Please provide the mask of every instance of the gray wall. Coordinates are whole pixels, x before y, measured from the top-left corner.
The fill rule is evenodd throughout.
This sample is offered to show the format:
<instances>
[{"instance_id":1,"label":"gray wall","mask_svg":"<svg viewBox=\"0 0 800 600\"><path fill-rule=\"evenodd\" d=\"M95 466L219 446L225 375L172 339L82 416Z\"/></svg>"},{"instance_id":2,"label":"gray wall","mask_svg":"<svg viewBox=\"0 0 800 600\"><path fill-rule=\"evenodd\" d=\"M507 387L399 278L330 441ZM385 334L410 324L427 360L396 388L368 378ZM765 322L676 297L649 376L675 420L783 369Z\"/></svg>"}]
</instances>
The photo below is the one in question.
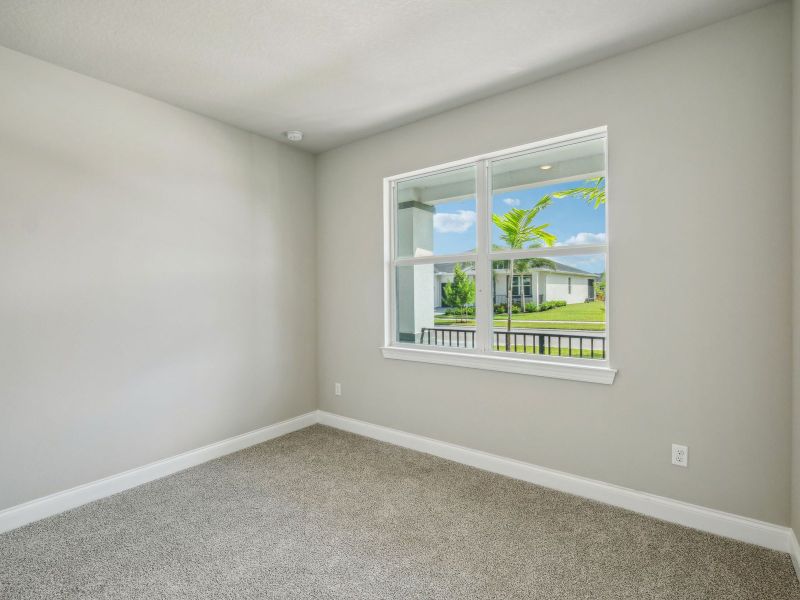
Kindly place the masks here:
<instances>
[{"instance_id":1,"label":"gray wall","mask_svg":"<svg viewBox=\"0 0 800 600\"><path fill-rule=\"evenodd\" d=\"M0 509L299 415L316 407L314 243L313 228L314 158L306 153L4 49L0 49L0 452Z\"/></svg>"},{"instance_id":2,"label":"gray wall","mask_svg":"<svg viewBox=\"0 0 800 600\"><path fill-rule=\"evenodd\" d=\"M791 313L790 138L790 5L782 3L326 152L317 161L317 209L319 290L319 396L322 409L549 467L784 525L790 518ZM610 152L611 330L617 381L607 386L382 359L379 349L383 334L382 177L604 124L608 124ZM682 469L670 465L670 443L690 445L690 468ZM335 380L344 386L341 398L332 394ZM752 285L741 285L743 273Z\"/></svg>"}]
</instances>

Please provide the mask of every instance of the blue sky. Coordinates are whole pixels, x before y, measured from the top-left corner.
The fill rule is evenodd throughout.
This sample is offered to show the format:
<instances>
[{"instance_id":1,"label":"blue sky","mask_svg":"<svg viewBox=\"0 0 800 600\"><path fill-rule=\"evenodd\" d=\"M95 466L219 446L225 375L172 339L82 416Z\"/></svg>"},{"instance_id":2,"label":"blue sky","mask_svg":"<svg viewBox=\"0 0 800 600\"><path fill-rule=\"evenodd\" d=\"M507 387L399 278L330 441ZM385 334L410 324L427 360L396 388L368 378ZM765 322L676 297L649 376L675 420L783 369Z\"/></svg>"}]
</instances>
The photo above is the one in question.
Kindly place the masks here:
<instances>
[{"instance_id":1,"label":"blue sky","mask_svg":"<svg viewBox=\"0 0 800 600\"><path fill-rule=\"evenodd\" d=\"M605 211L602 206L597 209L577 197L553 200L552 205L540 212L534 223L540 224L549 223L548 230L557 237L557 245L570 245L592 243L602 243L605 239ZM475 248L475 199L456 202L437 204L434 219L434 250L436 254L447 254L464 252ZM493 196L492 207L495 214L504 214L513 208L529 209L546 194L576 187L582 183L573 181L543 187L500 193ZM604 270L603 257L558 257L560 262L597 273ZM493 226L492 244L504 245L500 238L499 230Z\"/></svg>"}]
</instances>

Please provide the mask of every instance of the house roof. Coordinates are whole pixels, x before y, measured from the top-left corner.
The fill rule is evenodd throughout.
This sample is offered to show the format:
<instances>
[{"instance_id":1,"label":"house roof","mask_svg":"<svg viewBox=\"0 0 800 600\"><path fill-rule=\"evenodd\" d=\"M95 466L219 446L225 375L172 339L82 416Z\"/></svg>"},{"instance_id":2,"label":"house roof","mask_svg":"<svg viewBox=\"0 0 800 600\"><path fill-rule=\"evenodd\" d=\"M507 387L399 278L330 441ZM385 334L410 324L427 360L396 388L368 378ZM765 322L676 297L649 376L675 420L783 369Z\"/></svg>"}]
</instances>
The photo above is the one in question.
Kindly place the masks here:
<instances>
[{"instance_id":1,"label":"house roof","mask_svg":"<svg viewBox=\"0 0 800 600\"><path fill-rule=\"evenodd\" d=\"M556 266L555 271L572 273L595 276L596 274L579 269L559 262L553 261Z\"/></svg>"},{"instance_id":2,"label":"house roof","mask_svg":"<svg viewBox=\"0 0 800 600\"><path fill-rule=\"evenodd\" d=\"M555 266L554 270L546 267L531 269L531 271L548 271L568 273L573 273L581 275L585 275L595 277L599 277L598 274L585 271L556 261L552 261ZM434 267L436 273L440 273L445 274L454 272L454 263L437 263ZM463 270L470 274L474 273L474 267L471 266ZM501 271L506 269L495 269L495 271Z\"/></svg>"}]
</instances>

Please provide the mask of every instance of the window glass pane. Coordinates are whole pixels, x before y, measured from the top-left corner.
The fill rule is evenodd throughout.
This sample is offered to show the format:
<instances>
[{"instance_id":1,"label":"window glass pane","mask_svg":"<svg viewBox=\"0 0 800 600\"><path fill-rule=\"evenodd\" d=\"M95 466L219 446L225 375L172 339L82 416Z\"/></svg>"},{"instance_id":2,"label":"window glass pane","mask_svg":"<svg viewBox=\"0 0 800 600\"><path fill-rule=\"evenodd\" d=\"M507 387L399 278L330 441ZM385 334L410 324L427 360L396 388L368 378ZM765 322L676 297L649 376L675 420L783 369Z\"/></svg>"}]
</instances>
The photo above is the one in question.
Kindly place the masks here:
<instances>
[{"instance_id":1,"label":"window glass pane","mask_svg":"<svg viewBox=\"0 0 800 600\"><path fill-rule=\"evenodd\" d=\"M580 142L560 147L494 161L491 170L492 192L491 199L493 215L492 244L494 249L522 248L606 243L605 202L605 147L603 139Z\"/></svg>"},{"instance_id":2,"label":"window glass pane","mask_svg":"<svg viewBox=\"0 0 800 600\"><path fill-rule=\"evenodd\" d=\"M608 348L606 337L606 323L605 254L579 256L540 257L510 261L498 260L492 262L492 276L494 309L492 338L494 350L532 354L544 354L597 359L605 358ZM531 286L509 286L509 269L513 269L514 279L531 278ZM511 315L509 319L509 290Z\"/></svg>"},{"instance_id":3,"label":"window glass pane","mask_svg":"<svg viewBox=\"0 0 800 600\"><path fill-rule=\"evenodd\" d=\"M397 342L426 345L467 348L473 348L475 336L475 270L473 262L458 263L441 263L424 265L402 266L396 268L396 294Z\"/></svg>"},{"instance_id":4,"label":"window glass pane","mask_svg":"<svg viewBox=\"0 0 800 600\"><path fill-rule=\"evenodd\" d=\"M531 298L532 290L532 279L531 275L514 275L513 280L513 295L515 296L523 294Z\"/></svg>"},{"instance_id":5,"label":"window glass pane","mask_svg":"<svg viewBox=\"0 0 800 600\"><path fill-rule=\"evenodd\" d=\"M397 230L397 256L401 258L464 253L474 251L476 247L476 227L475 166L464 168L398 182L396 190L397 200L396 216Z\"/></svg>"}]
</instances>

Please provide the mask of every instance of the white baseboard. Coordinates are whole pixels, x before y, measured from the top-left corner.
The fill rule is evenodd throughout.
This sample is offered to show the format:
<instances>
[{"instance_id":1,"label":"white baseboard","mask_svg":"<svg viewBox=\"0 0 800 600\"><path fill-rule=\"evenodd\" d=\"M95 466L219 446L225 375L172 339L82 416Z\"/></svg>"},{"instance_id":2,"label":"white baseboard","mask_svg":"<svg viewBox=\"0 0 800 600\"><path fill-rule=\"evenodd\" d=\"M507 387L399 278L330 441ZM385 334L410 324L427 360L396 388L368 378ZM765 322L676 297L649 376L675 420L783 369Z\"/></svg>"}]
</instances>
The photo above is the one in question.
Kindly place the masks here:
<instances>
[{"instance_id":1,"label":"white baseboard","mask_svg":"<svg viewBox=\"0 0 800 600\"><path fill-rule=\"evenodd\" d=\"M248 447L312 425L317 422L317 410L299 416L214 443L114 475L40 498L0 511L0 532L8 531L37 520L60 513L98 499L105 497Z\"/></svg>"},{"instance_id":2,"label":"white baseboard","mask_svg":"<svg viewBox=\"0 0 800 600\"><path fill-rule=\"evenodd\" d=\"M430 454L481 469L623 508L670 522L791 554L794 561L798 561L797 541L790 528L700 506L558 471L413 434L341 416L324 411L319 411L319 423L389 443Z\"/></svg>"},{"instance_id":3,"label":"white baseboard","mask_svg":"<svg viewBox=\"0 0 800 600\"><path fill-rule=\"evenodd\" d=\"M791 557L795 572L795 573L800 581L800 544L798 544L798 541L794 531L790 529L790 548L789 553Z\"/></svg>"}]
</instances>

